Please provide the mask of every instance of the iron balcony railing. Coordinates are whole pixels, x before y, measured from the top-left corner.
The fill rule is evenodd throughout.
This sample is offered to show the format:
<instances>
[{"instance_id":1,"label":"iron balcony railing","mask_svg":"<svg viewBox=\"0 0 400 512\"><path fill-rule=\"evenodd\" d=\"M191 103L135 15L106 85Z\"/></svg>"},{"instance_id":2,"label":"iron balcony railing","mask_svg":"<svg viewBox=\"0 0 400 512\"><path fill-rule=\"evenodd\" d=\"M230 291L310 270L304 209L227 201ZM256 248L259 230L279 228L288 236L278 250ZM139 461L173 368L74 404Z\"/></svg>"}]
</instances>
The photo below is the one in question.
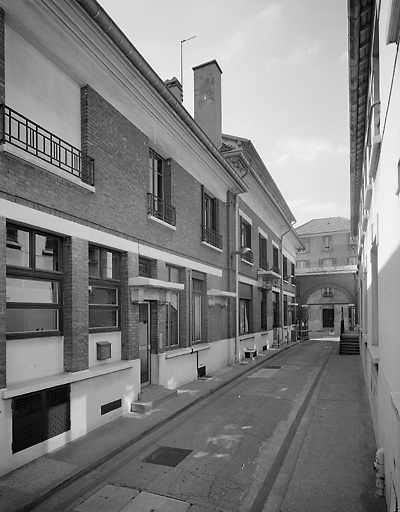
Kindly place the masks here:
<instances>
[{"instance_id":1,"label":"iron balcony railing","mask_svg":"<svg viewBox=\"0 0 400 512\"><path fill-rule=\"evenodd\" d=\"M220 249L222 249L222 236L213 230L204 226L202 226L202 241L203 241Z\"/></svg>"},{"instance_id":2,"label":"iron balcony railing","mask_svg":"<svg viewBox=\"0 0 400 512\"><path fill-rule=\"evenodd\" d=\"M81 151L67 142L52 133L4 104L0 104L3 123L3 132L1 142L6 142L23 150L80 179L84 182L90 185L94 185L94 159L87 156L83 157Z\"/></svg>"},{"instance_id":3,"label":"iron balcony railing","mask_svg":"<svg viewBox=\"0 0 400 512\"><path fill-rule=\"evenodd\" d=\"M156 218L173 226L177 225L176 224L176 212L175 207L166 203L165 201L160 199L153 194L148 192L148 214Z\"/></svg>"},{"instance_id":4,"label":"iron balcony railing","mask_svg":"<svg viewBox=\"0 0 400 512\"><path fill-rule=\"evenodd\" d=\"M269 268L269 263L266 258L260 257L259 262L259 268L263 269L263 270L267 271L271 270Z\"/></svg>"},{"instance_id":5,"label":"iron balcony railing","mask_svg":"<svg viewBox=\"0 0 400 512\"><path fill-rule=\"evenodd\" d=\"M254 257L254 255L252 251L250 250L251 251L243 252L241 255L241 259L246 261L250 263L253 263Z\"/></svg>"}]
</instances>

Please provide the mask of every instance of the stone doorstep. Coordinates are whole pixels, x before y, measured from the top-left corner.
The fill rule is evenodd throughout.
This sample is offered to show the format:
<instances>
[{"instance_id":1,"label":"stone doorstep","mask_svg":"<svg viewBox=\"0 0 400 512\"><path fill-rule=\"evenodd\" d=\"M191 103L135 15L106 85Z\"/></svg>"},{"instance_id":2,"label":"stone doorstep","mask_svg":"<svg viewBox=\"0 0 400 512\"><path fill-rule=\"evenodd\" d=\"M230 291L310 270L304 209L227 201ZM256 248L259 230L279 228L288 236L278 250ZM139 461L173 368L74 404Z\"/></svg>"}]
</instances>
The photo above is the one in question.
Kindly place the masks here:
<instances>
[{"instance_id":1,"label":"stone doorstep","mask_svg":"<svg viewBox=\"0 0 400 512\"><path fill-rule=\"evenodd\" d=\"M150 411L155 407L177 396L177 389L167 389L162 386L158 385L153 385L151 384L141 389L143 390L138 394L138 400L131 404L131 412L135 412L144 414Z\"/></svg>"}]
</instances>

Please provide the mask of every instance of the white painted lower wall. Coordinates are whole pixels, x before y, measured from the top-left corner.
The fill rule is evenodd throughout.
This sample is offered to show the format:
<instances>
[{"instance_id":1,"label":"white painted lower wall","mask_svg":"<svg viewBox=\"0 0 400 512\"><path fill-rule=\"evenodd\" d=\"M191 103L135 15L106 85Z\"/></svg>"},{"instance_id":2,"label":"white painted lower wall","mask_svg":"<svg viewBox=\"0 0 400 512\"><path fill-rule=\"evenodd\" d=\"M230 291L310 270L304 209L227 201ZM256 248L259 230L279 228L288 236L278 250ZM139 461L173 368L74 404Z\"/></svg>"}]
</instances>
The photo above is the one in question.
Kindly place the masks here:
<instances>
[{"instance_id":1,"label":"white painted lower wall","mask_svg":"<svg viewBox=\"0 0 400 512\"><path fill-rule=\"evenodd\" d=\"M69 431L14 454L12 452L12 411L11 406L13 392L6 388L1 390L0 409L0 476L5 474L80 437L130 411L131 403L136 400L140 391L140 363L138 359L134 361L121 363L121 369L114 368L108 373L104 366L104 373L87 371L74 374L63 374L59 379L63 378L63 382L57 381L57 377L48 380L48 384L42 383L41 389L69 382L71 383L71 400L70 405L71 427ZM101 405L121 399L121 407L105 414L101 415ZM35 381L31 381L31 391L38 389L34 385ZM30 392L28 383L26 388L21 388L26 392Z\"/></svg>"},{"instance_id":2,"label":"white painted lower wall","mask_svg":"<svg viewBox=\"0 0 400 512\"><path fill-rule=\"evenodd\" d=\"M235 363L235 337L217 341L207 344L201 344L186 348L173 350L162 354L153 354L151 360L151 383L161 385L168 389L175 389L197 379L197 369L202 366L206 366L206 374L211 375L218 370L226 367ZM245 348L255 348L260 354L265 346L268 349L272 348L273 342L273 331L265 331L241 336L238 341L238 349L240 360L245 358Z\"/></svg>"}]
</instances>

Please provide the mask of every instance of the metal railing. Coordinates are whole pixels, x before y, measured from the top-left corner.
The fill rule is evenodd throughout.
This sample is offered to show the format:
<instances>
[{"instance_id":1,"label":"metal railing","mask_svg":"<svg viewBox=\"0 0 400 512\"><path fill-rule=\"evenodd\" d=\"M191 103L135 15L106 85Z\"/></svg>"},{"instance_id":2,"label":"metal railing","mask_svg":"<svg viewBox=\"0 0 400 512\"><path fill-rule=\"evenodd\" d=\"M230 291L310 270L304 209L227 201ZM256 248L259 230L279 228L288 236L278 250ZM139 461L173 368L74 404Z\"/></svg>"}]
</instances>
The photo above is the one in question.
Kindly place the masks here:
<instances>
[{"instance_id":1,"label":"metal railing","mask_svg":"<svg viewBox=\"0 0 400 512\"><path fill-rule=\"evenodd\" d=\"M82 157L81 151L75 147L29 119L3 104L0 104L3 123L3 132L1 140L19 148L24 151L80 179L87 184L94 185L94 159L89 157Z\"/></svg>"},{"instance_id":2,"label":"metal railing","mask_svg":"<svg viewBox=\"0 0 400 512\"><path fill-rule=\"evenodd\" d=\"M259 260L259 268L263 269L263 270L267 271L271 270L269 268L269 263L266 258L260 257Z\"/></svg>"},{"instance_id":3,"label":"metal railing","mask_svg":"<svg viewBox=\"0 0 400 512\"><path fill-rule=\"evenodd\" d=\"M204 226L202 226L202 241L203 241L220 249L222 249L222 236L213 230Z\"/></svg>"},{"instance_id":4,"label":"metal railing","mask_svg":"<svg viewBox=\"0 0 400 512\"><path fill-rule=\"evenodd\" d=\"M148 192L148 214L156 218L173 226L177 225L176 224L176 212L175 207L166 203L165 201L160 199L153 194Z\"/></svg>"},{"instance_id":5,"label":"metal railing","mask_svg":"<svg viewBox=\"0 0 400 512\"><path fill-rule=\"evenodd\" d=\"M253 263L254 259L254 255L252 251L251 250L247 252L245 252L242 254L241 255L241 259L246 261L250 263Z\"/></svg>"}]
</instances>

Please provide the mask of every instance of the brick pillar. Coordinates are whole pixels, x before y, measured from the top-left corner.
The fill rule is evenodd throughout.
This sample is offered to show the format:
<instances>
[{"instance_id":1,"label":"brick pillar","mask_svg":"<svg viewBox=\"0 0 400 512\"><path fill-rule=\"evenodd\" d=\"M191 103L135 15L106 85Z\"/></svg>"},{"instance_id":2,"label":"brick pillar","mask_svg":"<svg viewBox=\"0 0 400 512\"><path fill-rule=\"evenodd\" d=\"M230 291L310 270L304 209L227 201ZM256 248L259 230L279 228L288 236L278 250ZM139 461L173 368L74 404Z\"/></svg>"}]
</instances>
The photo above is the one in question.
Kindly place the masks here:
<instances>
[{"instance_id":1,"label":"brick pillar","mask_svg":"<svg viewBox=\"0 0 400 512\"><path fill-rule=\"evenodd\" d=\"M122 256L121 265L121 356L122 360L133 360L139 358L139 303L131 304L130 293L128 283L129 277L137 276L138 262L138 255L133 253L128 252Z\"/></svg>"},{"instance_id":2,"label":"brick pillar","mask_svg":"<svg viewBox=\"0 0 400 512\"><path fill-rule=\"evenodd\" d=\"M88 241L76 238L70 238L65 240L64 245L64 371L69 372L75 372L87 369L89 364L88 349L89 316L88 293L89 278L88 269Z\"/></svg>"},{"instance_id":3,"label":"brick pillar","mask_svg":"<svg viewBox=\"0 0 400 512\"><path fill-rule=\"evenodd\" d=\"M6 220L4 217L0 217L0 388L6 388Z\"/></svg>"}]
</instances>

